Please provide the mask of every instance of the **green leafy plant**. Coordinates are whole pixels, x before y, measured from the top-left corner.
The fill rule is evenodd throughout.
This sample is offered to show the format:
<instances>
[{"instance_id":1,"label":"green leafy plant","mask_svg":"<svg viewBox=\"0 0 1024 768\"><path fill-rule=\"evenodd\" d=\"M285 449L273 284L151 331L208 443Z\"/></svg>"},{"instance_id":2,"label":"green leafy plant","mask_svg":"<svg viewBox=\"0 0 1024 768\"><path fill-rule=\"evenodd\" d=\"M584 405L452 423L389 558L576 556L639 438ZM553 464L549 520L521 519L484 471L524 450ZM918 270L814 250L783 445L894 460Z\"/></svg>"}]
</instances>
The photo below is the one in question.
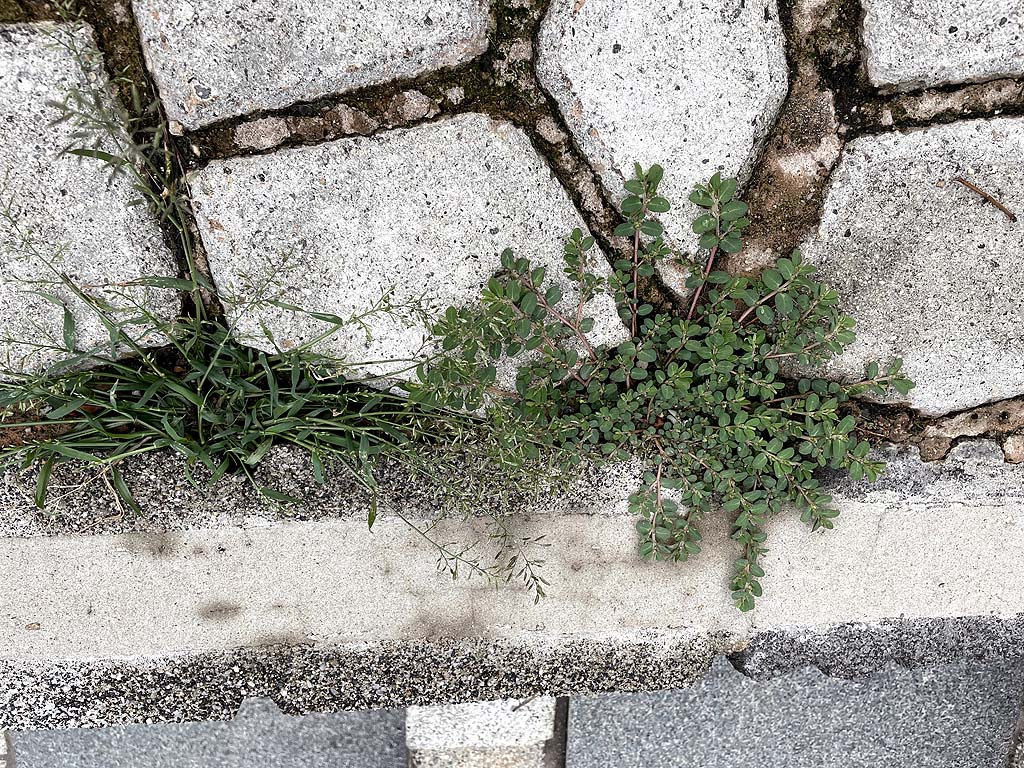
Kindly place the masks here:
<instances>
[{"instance_id":1,"label":"green leafy plant","mask_svg":"<svg viewBox=\"0 0 1024 768\"><path fill-rule=\"evenodd\" d=\"M244 475L270 504L298 503L298 499L259 482L256 469L275 445L291 445L307 454L316 480L322 484L331 472L347 472L370 499L369 524L372 528L380 505L405 522L436 548L438 567L454 576L476 573L496 582L520 581L539 598L546 583L531 552L539 540L517 535L505 519L458 495L451 501L486 517L487 555L477 554L477 543L442 542L434 536L437 521L412 520L390 501L377 481L381 460L418 478L434 476L442 466L453 472L466 461L491 461L493 442L477 429L480 419L468 413L426 405L389 392L386 382L402 368L370 376L359 362L338 360L317 351L319 343L338 332L368 333L367 317L376 313L416 313L417 307L396 307L388 291L366 311L344 318L287 304L255 284L226 311L213 283L200 266L183 166L156 95L121 76L114 81L130 96L127 106L118 102L102 77L92 77L51 106L58 114L57 123L69 123L72 143L64 153L103 166L112 180L123 179L170 233L181 260L179 276L146 276L118 285L80 286L61 269L61 258L34 241L14 200L0 210L6 237L41 274L24 288L58 307L64 323L56 338L8 339L5 343L28 351L20 364L0 367L0 461L37 469L35 503L44 509L54 472L63 464L74 463L92 469L114 493L123 511L141 512L123 471L127 460L145 453L170 450L184 457L189 480L212 484L228 473ZM245 343L236 328L238 318L262 304L303 315L319 332L300 346L282 350L266 327L262 350ZM86 73L102 72L98 53L79 36L55 32L53 41L71 52ZM153 312L151 299L161 292L183 297L180 314ZM99 324L106 338L99 344L80 344L82 317ZM66 20L78 20L70 7L63 7Z\"/></svg>"},{"instance_id":2,"label":"green leafy plant","mask_svg":"<svg viewBox=\"0 0 1024 768\"><path fill-rule=\"evenodd\" d=\"M530 459L548 450L567 463L643 458L646 466L641 486L630 496L630 508L638 516L639 552L644 559L685 561L701 552L701 522L711 514L728 514L737 551L730 588L738 608L749 611L761 594L767 518L791 508L813 529L832 528L837 512L815 473L824 467L848 471L853 478L874 480L884 466L869 457L869 444L855 436L855 417L843 413L843 404L860 395L881 395L891 388L905 395L912 386L895 359L883 369L871 362L862 381L842 383L809 376L784 378L782 366L805 369L823 364L854 340L853 320L839 311L839 294L813 279L814 268L794 252L753 280L714 269L719 254L740 252L748 207L736 198L737 181L716 175L689 196L701 212L692 224L705 257L685 283L693 293L680 312L645 300L643 286L664 260L676 259L655 216L671 206L658 192L664 171L656 165L626 182L625 219L614 234L632 239L631 257L616 260L611 277L603 279L588 266L595 240L576 229L566 243L564 272L579 291L571 303L544 269L506 250L501 257L501 271L490 280L476 306L450 308L433 329L442 342L444 357L420 367L418 382L409 389L414 400L440 407L489 410L509 461ZM586 312L588 302L601 290L612 294L631 338L611 348L593 346L586 336L595 324ZM521 362L512 392L497 386L497 372L503 357Z\"/></svg>"},{"instance_id":3,"label":"green leafy plant","mask_svg":"<svg viewBox=\"0 0 1024 768\"><path fill-rule=\"evenodd\" d=\"M883 370L872 362L863 381L840 383L792 373L825 363L853 339L853 321L838 310L838 295L812 278L813 270L796 252L754 280L714 270L718 254L739 252L747 222L745 204L735 199L736 181L715 176L689 198L703 211L693 224L705 256L686 283L693 292L682 308L648 298L659 263L679 258L664 240L657 216L671 206L658 192L663 170L656 165L627 182L623 221L614 234L632 239L629 257L616 260L610 275L593 267L595 240L576 229L565 244L563 281L507 250L476 306L449 308L433 327L442 350L421 363L404 399L356 372L360 366L317 353L316 343L344 329L367 329L364 313L347 319L286 304L256 286L241 300L305 314L323 333L295 349L263 350L241 340L198 254L181 160L156 96L124 78L117 81L130 98L126 109L95 78L54 107L74 129L67 153L103 164L113 177L124 176L172 237L181 260L180 275L143 277L119 286L79 286L22 231L23 248L47 273L27 288L59 307L65 320L58 339L23 342L49 361L42 367L0 370L0 459L37 467L36 502L42 508L56 467L71 462L95 468L127 509L140 511L122 471L126 459L156 450L176 451L210 483L228 473L241 473L273 504L298 500L259 483L255 470L276 444L304 450L320 483L337 467L349 473L371 498L370 526L380 502L435 546L443 571L481 574L494 581L520 580L540 598L546 584L529 549L540 541L519 536L501 515L490 515L487 531L497 555L488 563L470 545L436 541L435 524L410 520L380 492L377 472L382 462L401 465L414 477L449 476L468 464L504 490L488 489L488 498L524 491L527 496L580 465L639 458L646 464L642 484L630 497L644 559L686 560L701 551L701 521L711 514L728 514L739 553L731 586L736 605L748 611L760 595L766 520L790 506L814 528L831 528L836 512L814 473L826 466L873 480L881 470L842 407L852 397L912 387L895 360ZM613 297L629 338L612 347L592 344L588 304L603 293ZM153 312L139 293L169 291L183 297L182 311L173 319ZM104 343L81 347L77 324L83 310L106 331ZM98 72L103 63L73 36L54 40L68 47L87 72ZM481 512L479 487L467 482L466 508ZM9 231L19 235L19 211L12 205L3 210ZM386 294L369 312L393 310ZM519 366L509 378L505 358ZM573 285L569 298L558 283Z\"/></svg>"}]
</instances>

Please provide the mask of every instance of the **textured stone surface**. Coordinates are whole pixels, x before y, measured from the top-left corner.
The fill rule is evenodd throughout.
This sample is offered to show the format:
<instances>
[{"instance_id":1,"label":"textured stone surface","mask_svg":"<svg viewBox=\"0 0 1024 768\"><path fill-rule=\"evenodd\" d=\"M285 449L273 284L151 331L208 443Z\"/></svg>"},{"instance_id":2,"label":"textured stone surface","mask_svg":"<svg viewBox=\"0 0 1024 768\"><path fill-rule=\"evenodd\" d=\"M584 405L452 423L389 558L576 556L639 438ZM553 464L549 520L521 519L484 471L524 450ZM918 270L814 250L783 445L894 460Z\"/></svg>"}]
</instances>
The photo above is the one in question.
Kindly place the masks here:
<instances>
[{"instance_id":1,"label":"textured stone surface","mask_svg":"<svg viewBox=\"0 0 1024 768\"><path fill-rule=\"evenodd\" d=\"M845 309L858 321L858 339L831 369L839 375L861 376L866 360L900 356L917 387L910 392L909 403L927 414L939 414L1020 394L1024 385L1024 228L953 178L962 177L996 197L1011 210L1024 215L1024 188L1020 183L1020 159L1024 152L1024 118L998 118L961 122L908 132L861 137L848 145L827 191L821 225L803 249L810 260L821 266L821 277L839 290Z\"/></svg>"},{"instance_id":2,"label":"textured stone surface","mask_svg":"<svg viewBox=\"0 0 1024 768\"><path fill-rule=\"evenodd\" d=\"M837 531L812 535L794 516L779 517L770 524L764 597L752 614L740 614L730 605L726 586L733 550L722 521L708 521L703 555L685 566L638 564L633 519L617 513L622 505L583 507L554 521L541 515L509 521L522 536L546 535L544 575L551 583L548 597L536 605L518 588L494 590L481 580L453 581L436 571L431 546L392 517L378 520L371 534L359 518L158 533L0 539L0 580L26 585L6 595L0 643L0 727L20 723L124 721L140 717L173 718L230 707L239 690L273 696L291 712L343 706L383 707L600 689L679 686L699 676L715 653L744 650L738 663L762 678L806 662L843 674L869 671L890 658L909 666L967 657L1013 658L1022 655L1024 597L1006 585L1024 579L1024 506L1020 465L1005 464L997 444L985 441L958 444L947 463L928 465L909 454L891 454L889 479L874 487L849 482L832 487L841 514ZM439 541L469 541L481 528L451 520L432 531ZM62 705L51 713L42 703L57 698Z\"/></svg>"},{"instance_id":3,"label":"textured stone surface","mask_svg":"<svg viewBox=\"0 0 1024 768\"><path fill-rule=\"evenodd\" d=\"M903 90L928 86L984 80L1024 74L1024 3L1019 0L973 0L965 3L957 0L864 0L864 35L868 74L873 84L880 86L895 86Z\"/></svg>"},{"instance_id":4,"label":"textured stone surface","mask_svg":"<svg viewBox=\"0 0 1024 768\"><path fill-rule=\"evenodd\" d=\"M987 663L971 662L912 671L893 669L853 681L827 679L814 669L804 669L766 683L753 682L720 660L707 677L688 690L580 697L571 701L567 768L732 768L740 764L776 768L873 768L882 764L896 768L987 768L1006 764L1011 736L1024 699L1024 661Z\"/></svg>"},{"instance_id":5,"label":"textured stone surface","mask_svg":"<svg viewBox=\"0 0 1024 768\"><path fill-rule=\"evenodd\" d=\"M284 118L269 117L246 122L236 126L234 133L234 140L236 145L241 148L259 150L271 149L286 140L290 135L287 122Z\"/></svg>"},{"instance_id":6,"label":"textured stone surface","mask_svg":"<svg viewBox=\"0 0 1024 768\"><path fill-rule=\"evenodd\" d=\"M352 713L290 717L283 715L272 702L264 699L246 701L235 718L228 722L136 725L96 729L23 731L12 735L13 752L20 768L198 768L248 768L258 766L281 768L403 768L407 765L404 744L404 715L402 711Z\"/></svg>"},{"instance_id":7,"label":"textured stone surface","mask_svg":"<svg viewBox=\"0 0 1024 768\"><path fill-rule=\"evenodd\" d=\"M137 0L133 5L142 35L143 49L170 118L192 129L229 117L270 109L400 78L406 78L466 61L485 51L489 13L487 0L458 0L442 3L426 0L404 0L400 3L372 0L354 4L341 0L314 3L309 0L258 0L197 0L173 4L160 0Z\"/></svg>"},{"instance_id":8,"label":"textured stone surface","mask_svg":"<svg viewBox=\"0 0 1024 768\"><path fill-rule=\"evenodd\" d=\"M567 124L614 199L622 199L622 182L633 175L633 162L662 164L667 171L663 191L676 205L676 212L663 216L670 235L689 244L690 204L685 201L693 186L721 170L728 175L748 176L755 156L785 96L788 82L783 37L775 0L644 0L627 4L612 0L553 0L539 37L538 74L544 87L554 96Z\"/></svg>"},{"instance_id":9,"label":"textured stone surface","mask_svg":"<svg viewBox=\"0 0 1024 768\"><path fill-rule=\"evenodd\" d=\"M634 690L662 686L685 687L704 674L713 657L727 646L723 637L665 636L645 632L636 636L564 638L554 643L535 635L518 641L436 636L413 641L358 643L347 646L283 645L290 639L282 635L275 646L263 644L212 653L100 660L0 662L0 728L65 728L121 723L231 718L244 697L269 696L290 714L356 709L386 709L404 706L523 697L549 692ZM1018 645L1024 637L1024 628L1013 635Z\"/></svg>"},{"instance_id":10,"label":"textured stone surface","mask_svg":"<svg viewBox=\"0 0 1024 768\"><path fill-rule=\"evenodd\" d=\"M322 351L376 374L408 367L408 363L372 362L412 359L424 346L426 326L422 317L401 307L419 299L427 313L435 317L450 304L476 301L481 288L500 267L499 253L508 247L548 268L549 275L562 283L567 302L577 294L562 271L563 242L574 227L586 228L564 190L520 130L481 115L468 114L440 122L365 138L344 139L319 146L288 149L264 156L213 162L190 180L198 221L220 294L237 297L228 307L239 333L257 346L273 349L261 328L263 322L284 349L307 341L326 326L304 315L263 305L247 311L244 301L253 295L252 284L271 279L270 291L296 306L346 317L365 312L388 289L399 312L366 317L367 331L353 324L320 345ZM601 294L587 308L598 321L590 338L597 343L622 339L624 330L609 296ZM607 274L609 267L599 251L592 251L594 271Z\"/></svg>"},{"instance_id":11,"label":"textured stone surface","mask_svg":"<svg viewBox=\"0 0 1024 768\"><path fill-rule=\"evenodd\" d=\"M1024 434L1016 434L1008 437L1003 445L1003 449L1005 458L1008 462L1017 463L1024 462Z\"/></svg>"},{"instance_id":12,"label":"textured stone surface","mask_svg":"<svg viewBox=\"0 0 1024 768\"><path fill-rule=\"evenodd\" d=\"M417 768L543 768L545 742L554 736L555 699L547 697L528 700L509 700L430 707L410 707L408 711L406 739L411 765Z\"/></svg>"},{"instance_id":13,"label":"textured stone surface","mask_svg":"<svg viewBox=\"0 0 1024 768\"><path fill-rule=\"evenodd\" d=\"M142 207L126 205L137 196L124 176L108 185L108 174L98 161L60 154L69 144L75 146L69 124L50 125L61 113L46 102L60 101L70 88L81 88L103 76L88 28L46 25L0 26L0 178L0 204L15 221L0 217L0 368L37 368L61 355L34 345L63 345L63 310L30 290L43 290L69 301L77 322L76 344L83 350L104 342L109 336L96 317L63 286L45 263L66 274L81 287L122 283L146 275L175 275L176 268L155 221ZM128 289L131 299L144 302L157 314L172 318L179 306L178 296L166 291ZM86 50L85 71L60 41ZM128 303L106 290L98 292L119 307ZM25 236L32 238L35 255L25 246ZM140 337L142 342L159 340L155 337Z\"/></svg>"}]
</instances>

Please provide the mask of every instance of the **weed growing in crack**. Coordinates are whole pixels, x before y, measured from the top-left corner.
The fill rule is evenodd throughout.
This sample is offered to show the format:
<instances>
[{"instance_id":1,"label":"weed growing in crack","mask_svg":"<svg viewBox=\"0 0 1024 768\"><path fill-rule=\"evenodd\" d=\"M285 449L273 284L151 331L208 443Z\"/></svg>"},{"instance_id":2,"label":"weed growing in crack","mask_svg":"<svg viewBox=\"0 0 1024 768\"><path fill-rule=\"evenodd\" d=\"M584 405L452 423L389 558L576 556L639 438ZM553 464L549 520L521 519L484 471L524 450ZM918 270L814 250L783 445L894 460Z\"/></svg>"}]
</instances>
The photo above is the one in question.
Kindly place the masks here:
<instances>
[{"instance_id":1,"label":"weed growing in crack","mask_svg":"<svg viewBox=\"0 0 1024 768\"><path fill-rule=\"evenodd\" d=\"M719 252L738 253L747 224L745 204L735 200L736 182L716 176L690 196L704 211L693 224L707 257L687 283L693 295L683 313L645 301L643 287L661 261L674 257L654 216L670 208L658 191L663 171L656 165L626 183L625 220L615 234L633 238L632 258L619 260L607 280L589 268L595 240L575 230L565 247L565 273L579 287L579 299L568 303L543 269L507 251L477 306L449 309L434 327L443 351L420 365L407 399L337 375L358 365L325 357L313 349L316 342L344 329L365 328L360 317L341 318L282 303L272 295L262 299L280 310L303 313L323 327L323 335L294 349L263 351L244 344L200 264L180 159L156 97L124 82L132 97L131 109L123 110L100 85L74 91L56 108L75 128L69 154L103 163L113 176L124 176L173 237L182 264L179 277L143 277L122 286L78 286L40 251L30 255L50 271L39 292L63 310L63 329L45 351L58 359L33 372L0 369L0 432L17 429L19 441L0 440L0 456L38 466L36 501L42 507L55 468L70 461L92 466L128 508L138 508L122 469L127 458L169 449L184 455L188 465L213 481L229 472L242 474L267 498L280 504L298 500L259 483L255 470L275 445L289 444L307 452L318 482L340 466L373 498L371 527L378 501L436 547L440 567L454 575L476 572L496 581L521 580L540 598L546 585L529 550L538 541L517 535L505 518L491 517L487 534L499 552L489 564L470 545L436 541L434 524L410 520L379 489L377 471L381 460L402 466L412 476L456 476L469 459L527 493L587 462L601 463L639 456L647 465L642 484L631 497L644 558L685 560L701 551L701 522L712 514L728 514L739 551L730 590L739 609L749 610L760 596L766 519L790 506L813 528L831 528L836 512L813 472L827 466L874 480L882 466L868 458L868 445L854 437L854 418L842 413L842 404L856 395L910 389L897 360L882 370L872 363L860 382L838 383L809 377L791 381L780 376L781 365L815 366L831 358L853 339L852 320L840 313L837 294L815 281L797 252L754 280L714 270ZM591 345L586 303L603 291L614 297L630 339L613 348ZM182 314L172 320L153 314L132 290L141 288L184 295ZM104 344L80 348L75 317L85 310L107 331ZM503 357L522 362L510 391L498 379ZM455 489L451 503L480 509L480 491L470 487L467 497ZM102 66L87 49L72 49L88 72ZM17 231L18 211L7 208L8 226ZM160 343L140 344L140 329ZM393 311L385 296L376 309Z\"/></svg>"},{"instance_id":2,"label":"weed growing in crack","mask_svg":"<svg viewBox=\"0 0 1024 768\"><path fill-rule=\"evenodd\" d=\"M123 511L141 511L124 474L125 461L141 454L171 450L185 457L189 481L214 483L228 473L241 474L271 503L297 503L301 500L259 482L256 469L275 445L291 445L307 453L317 482L324 483L330 472L347 472L370 499L369 525L373 527L379 506L402 520L436 549L439 568L452 574L478 574L496 582L520 581L539 598L546 583L531 550L539 540L520 535L498 514L486 519L487 558L477 550L478 542L450 543L434 538L436 523L411 519L381 491L376 470L382 458L415 476L436 476L443 467L452 472L464 461L501 462L496 446L472 414L429 406L389 392L384 385L394 373L356 377L363 364L333 359L316 351L317 344L337 332L367 332L367 313L415 314L414 307L395 305L387 291L367 312L344 318L287 304L271 294L246 296L226 313L213 283L200 266L182 164L157 97L126 80L116 80L132 97L126 110L98 76L51 105L71 128L72 143L64 153L103 165L113 179L124 178L170 234L182 263L179 276L146 276L120 285L80 286L25 231L17 205L9 204L0 212L8 237L45 276L25 287L61 309L64 323L55 340L6 340L32 350L31 359L0 367L0 460L37 468L35 501L42 509L55 471L63 463L85 464L115 493ZM271 353L245 344L234 327L255 301L300 314L323 331L296 347L283 350L265 328ZM68 49L85 72L101 73L102 60L79 36L54 34L54 43ZM184 296L181 315L169 318L153 312L138 289ZM100 325L106 337L101 344L80 344L82 316ZM452 505L476 513L479 501L453 494ZM79 20L68 7L64 9L66 21Z\"/></svg>"},{"instance_id":3,"label":"weed growing in crack","mask_svg":"<svg viewBox=\"0 0 1024 768\"><path fill-rule=\"evenodd\" d=\"M653 214L668 212L670 203L657 192L664 171L656 165L626 182L625 219L614 234L632 238L632 258L616 261L612 277L605 282L586 267L594 239L575 229L565 246L565 272L579 287L579 299L569 307L544 269L504 251L501 272L490 280L477 306L450 308L434 328L447 355L419 369L419 382L409 387L412 400L435 407L490 410L508 461L536 459L540 452L552 452L569 464L625 460L637 455L647 462L642 484L630 497L630 509L638 516L639 552L644 559L685 561L701 552L701 522L712 514L728 514L738 551L730 587L735 605L747 612L761 595L767 519L792 507L812 529L831 528L838 513L814 472L825 467L848 471L853 478L875 480L884 465L869 458L869 444L856 438L854 416L843 415L842 404L857 395L880 394L892 388L904 395L914 385L902 375L899 359L881 369L873 361L860 382L842 383L807 377L790 382L779 374L784 362L810 368L828 361L854 340L853 320L839 311L839 294L813 279L814 268L795 252L753 280L714 270L717 255L741 251L748 206L734 199L737 181L716 175L689 197L703 211L692 224L707 257L686 282L693 292L685 315L654 306L643 299L640 282L654 275L657 264L673 255ZM584 313L587 301L602 289L611 292L632 338L612 348L593 347L586 336L595 322ZM505 357L522 360L512 393L496 387L497 362Z\"/></svg>"}]
</instances>

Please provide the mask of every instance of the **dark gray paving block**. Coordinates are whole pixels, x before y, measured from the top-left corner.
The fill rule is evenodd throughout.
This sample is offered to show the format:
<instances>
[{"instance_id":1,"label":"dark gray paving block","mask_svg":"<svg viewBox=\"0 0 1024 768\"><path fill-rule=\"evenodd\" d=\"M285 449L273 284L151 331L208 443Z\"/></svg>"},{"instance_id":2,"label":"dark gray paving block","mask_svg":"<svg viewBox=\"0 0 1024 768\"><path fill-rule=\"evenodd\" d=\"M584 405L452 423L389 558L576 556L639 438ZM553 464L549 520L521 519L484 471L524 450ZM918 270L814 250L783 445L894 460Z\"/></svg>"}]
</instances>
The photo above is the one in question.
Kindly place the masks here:
<instances>
[{"instance_id":1,"label":"dark gray paving block","mask_svg":"<svg viewBox=\"0 0 1024 768\"><path fill-rule=\"evenodd\" d=\"M401 768L405 767L404 710L355 712L290 717L282 714L273 703L266 700L247 701L233 721L219 722L121 726L96 729L22 731L11 736L17 768L239 768L251 766L282 768Z\"/></svg>"},{"instance_id":2,"label":"dark gray paving block","mask_svg":"<svg viewBox=\"0 0 1024 768\"><path fill-rule=\"evenodd\" d=\"M733 669L724 659L718 659L707 677L688 690L579 697L571 702L567 768L690 768L735 768L742 765L763 768L903 768L992 768L1007 764L1011 740L1024 696L1024 662L970 662L911 670L896 668L855 680L829 679L811 667L768 682L755 682Z\"/></svg>"}]
</instances>

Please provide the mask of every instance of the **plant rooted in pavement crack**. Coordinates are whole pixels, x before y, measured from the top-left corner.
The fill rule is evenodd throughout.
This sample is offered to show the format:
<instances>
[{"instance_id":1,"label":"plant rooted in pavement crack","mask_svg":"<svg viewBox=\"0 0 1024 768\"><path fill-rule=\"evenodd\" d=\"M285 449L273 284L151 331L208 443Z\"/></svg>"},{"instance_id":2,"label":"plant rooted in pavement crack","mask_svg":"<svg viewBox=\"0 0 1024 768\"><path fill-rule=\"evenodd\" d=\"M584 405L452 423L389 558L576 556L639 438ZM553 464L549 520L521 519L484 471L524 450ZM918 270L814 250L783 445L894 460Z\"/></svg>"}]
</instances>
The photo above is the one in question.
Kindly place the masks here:
<instances>
[{"instance_id":1,"label":"plant rooted in pavement crack","mask_svg":"<svg viewBox=\"0 0 1024 768\"><path fill-rule=\"evenodd\" d=\"M451 494L455 511L486 515L486 542L447 543L434 538L437 521L409 519L378 484L377 467L382 459L416 477L449 476L469 461L489 468L496 478L506 466L497 447L472 414L424 405L388 391L389 373L361 376L361 363L334 359L319 352L318 343L339 332L364 332L366 312L344 318L282 303L272 297L245 297L304 315L319 332L301 345L284 350L266 328L261 349L243 343L210 278L200 268L188 191L158 98L129 81L115 81L131 97L122 106L98 76L51 105L71 128L72 143L64 153L101 164L113 179L123 178L171 235L182 262L179 276L144 276L121 285L80 286L60 267L60 260L34 242L15 200L0 211L7 238L43 276L24 287L57 306L64 322L53 338L7 339L11 349L28 351L0 365L0 459L36 469L35 503L44 508L56 468L65 463L86 464L115 494L123 511L142 512L125 478L124 463L137 455L168 450L185 456L189 481L214 483L227 473L241 474L272 504L298 503L302 500L260 483L256 469L275 445L292 445L306 452L318 482L324 482L329 472L348 472L370 499L369 523L372 528L379 508L403 520L436 549L439 568L452 574L478 574L497 582L519 580L539 598L546 585L532 552L536 538L519 536L508 520L481 507L478 499ZM74 36L54 35L54 44L66 47L86 72L101 72L100 54ZM180 316L167 318L151 310L151 299L162 291L185 296ZM528 467L516 475L504 475L504 482L543 489ZM84 317L104 331L103 343L82 344ZM386 293L369 311L399 315ZM64 19L73 22L79 18L66 8ZM247 308L229 304L236 315Z\"/></svg>"},{"instance_id":2,"label":"plant rooted in pavement crack","mask_svg":"<svg viewBox=\"0 0 1024 768\"><path fill-rule=\"evenodd\" d=\"M565 274L579 286L579 299L569 306L544 269L506 250L501 272L490 280L477 305L450 309L434 328L448 355L419 369L419 382L409 387L412 400L437 407L489 410L507 454L525 462L548 450L566 463L625 460L638 455L647 462L642 484L630 498L630 509L638 516L639 550L644 559L685 561L701 551L701 523L711 514L728 514L738 551L730 587L736 606L748 611L761 594L767 519L792 507L812 529L831 528L838 512L814 473L823 467L848 471L854 479L875 479L884 466L868 457L870 445L854 436L855 418L841 413L843 403L862 394L879 395L892 388L904 395L914 385L901 374L901 361L868 365L864 380L844 384L810 376L789 381L780 374L786 363L806 368L822 365L854 340L853 320L840 312L838 293L813 279L814 268L794 252L755 279L714 270L717 253L738 253L748 221L746 204L734 199L737 181L716 175L689 197L703 211L692 224L706 255L686 283L694 293L686 316L661 311L643 299L637 287L665 259L675 258L653 214L669 211L669 202L657 192L664 172L656 165L627 182L622 209L626 218L615 234L633 237L632 258L616 260L612 277L602 281L587 266L595 241L575 229L565 247ZM632 338L612 348L594 347L586 336L595 323L585 312L585 304L600 290L612 294ZM507 357L521 362L513 393L497 387L497 363Z\"/></svg>"},{"instance_id":3,"label":"plant rooted in pavement crack","mask_svg":"<svg viewBox=\"0 0 1024 768\"><path fill-rule=\"evenodd\" d=\"M791 381L780 374L786 364L807 369L829 360L853 340L852 321L838 310L838 294L812 279L813 269L795 252L754 280L716 270L718 255L739 253L748 223L746 205L735 199L736 181L715 176L689 198L704 210L693 225L706 255L687 282L693 293L684 316L644 300L659 261L676 258L655 216L670 209L658 191L663 171L656 165L627 182L623 222L614 232L633 243L606 279L590 268L595 239L576 229L565 244L565 273L578 287L578 300L568 303L544 269L506 250L478 305L450 308L433 327L443 349L421 363L404 399L357 377L358 362L334 360L315 351L316 342L362 322L277 303L278 308L303 313L324 329L319 337L293 349L262 350L240 340L200 262L182 167L155 96L121 81L132 97L128 110L122 110L100 84L72 92L58 108L76 131L69 153L100 162L114 175L124 175L172 235L183 264L179 277L144 277L122 286L79 286L37 250L29 254L51 272L38 292L63 310L64 325L55 341L32 341L49 361L42 368L0 370L0 430L17 430L21 440L0 440L0 454L38 468L36 502L43 507L54 468L69 461L92 465L127 507L139 511L122 470L123 462L142 453L169 449L185 455L188 466L214 481L228 472L242 474L273 503L299 501L259 483L255 469L278 443L304 449L320 482L334 466L350 473L369 494L371 527L379 502L432 543L446 572L480 573L494 580L520 579L540 598L546 584L528 550L537 540L517 536L505 519L494 515L489 532L499 555L489 564L470 545L436 542L431 524L411 520L379 493L375 472L379 460L397 461L417 476L446 475L466 456L482 457L495 482L533 489L582 465L640 457L647 464L642 483L630 497L644 559L686 560L701 550L701 522L712 514L727 514L739 552L730 588L737 607L748 611L760 595L766 520L792 506L812 528L831 528L837 513L814 473L825 466L874 480L882 468L840 407L852 397L912 387L895 360L882 370L873 362L861 382L841 383L810 377ZM591 343L587 302L603 291L613 296L630 339L612 348ZM187 297L180 316L171 320L155 315L133 290L174 291ZM80 346L77 319L84 310L107 331L103 344ZM510 389L498 375L504 357L521 364ZM9 206L7 224L17 231L18 212Z\"/></svg>"}]
</instances>

